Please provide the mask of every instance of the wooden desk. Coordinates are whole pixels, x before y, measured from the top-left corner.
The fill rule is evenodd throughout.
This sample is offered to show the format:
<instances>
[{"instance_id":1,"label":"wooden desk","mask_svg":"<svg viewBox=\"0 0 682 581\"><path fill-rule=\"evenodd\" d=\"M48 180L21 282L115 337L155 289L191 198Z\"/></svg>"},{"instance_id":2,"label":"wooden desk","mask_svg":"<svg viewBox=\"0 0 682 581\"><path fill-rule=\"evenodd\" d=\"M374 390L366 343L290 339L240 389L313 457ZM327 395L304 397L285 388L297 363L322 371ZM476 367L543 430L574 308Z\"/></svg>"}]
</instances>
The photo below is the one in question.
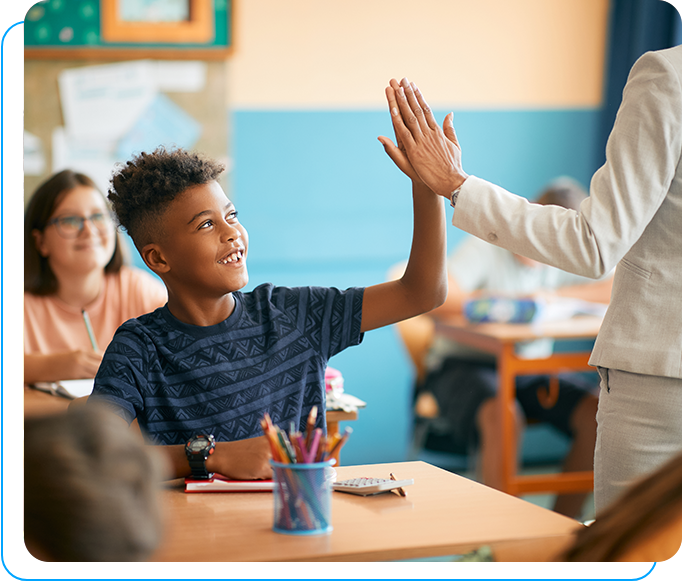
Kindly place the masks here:
<instances>
[{"instance_id":1,"label":"wooden desk","mask_svg":"<svg viewBox=\"0 0 682 581\"><path fill-rule=\"evenodd\" d=\"M358 414L357 410L355 411L332 410L326 412L327 428L328 435L339 433L339 421L353 421L358 419Z\"/></svg>"},{"instance_id":2,"label":"wooden desk","mask_svg":"<svg viewBox=\"0 0 682 581\"><path fill-rule=\"evenodd\" d=\"M63 413L67 411L69 403L72 401L64 397L52 395L52 394L28 387L24 384L24 417L30 417L50 414Z\"/></svg>"},{"instance_id":3,"label":"wooden desk","mask_svg":"<svg viewBox=\"0 0 682 581\"><path fill-rule=\"evenodd\" d=\"M399 478L414 478L415 484L406 488L407 497L403 498L393 493L364 497L332 492L332 533L312 536L291 536L273 532L273 498L271 493L211 493L185 494L180 481L173 481L173 487L162 492L162 501L166 509L166 536L152 561L387 561L460 554L489 544L497 556L506 560L549 560L571 542L573 533L582 526L576 521L423 462L401 463L338 467L338 479L366 476L387 477L391 471Z\"/></svg>"},{"instance_id":4,"label":"wooden desk","mask_svg":"<svg viewBox=\"0 0 682 581\"><path fill-rule=\"evenodd\" d=\"M526 476L518 476L516 472L517 444L512 420L515 395L515 379L517 375L532 374L555 374L560 372L594 370L588 365L589 351L573 353L556 353L544 359L524 359L517 356L515 350L516 343L542 338L565 339L595 339L602 322L602 317L586 316L540 324L468 324L461 318L438 322L435 331L456 341L496 355L499 380L498 400L502 410L501 446L503 467L503 491L516 495L543 492L567 493L591 491L593 487L593 471Z\"/></svg>"}]
</instances>

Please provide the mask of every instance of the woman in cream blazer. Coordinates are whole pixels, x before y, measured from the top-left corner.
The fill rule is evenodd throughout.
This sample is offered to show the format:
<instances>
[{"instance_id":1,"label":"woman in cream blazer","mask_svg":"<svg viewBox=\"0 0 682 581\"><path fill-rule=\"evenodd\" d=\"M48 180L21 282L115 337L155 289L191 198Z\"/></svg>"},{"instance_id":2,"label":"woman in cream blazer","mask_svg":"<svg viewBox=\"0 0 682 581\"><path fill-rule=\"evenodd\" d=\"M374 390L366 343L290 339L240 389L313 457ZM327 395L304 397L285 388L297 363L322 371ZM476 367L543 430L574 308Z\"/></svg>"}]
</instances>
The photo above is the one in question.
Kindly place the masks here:
<instances>
[{"instance_id":1,"label":"woman in cream blazer","mask_svg":"<svg viewBox=\"0 0 682 581\"><path fill-rule=\"evenodd\" d=\"M405 79L399 84L393 79L387 93L400 150L388 138L380 138L388 153L398 166L411 166L433 191L450 199L454 206L452 225L508 250L577 274L598 279L616 266L611 302L589 362L598 368L602 377L595 458L595 506L599 513L636 479L655 470L682 449L682 46L645 54L632 67L606 151L607 162L592 177L589 196L577 211L533 204L475 176L467 176L461 165L461 154L452 123L452 114L447 116L441 131L416 86Z\"/></svg>"}]
</instances>

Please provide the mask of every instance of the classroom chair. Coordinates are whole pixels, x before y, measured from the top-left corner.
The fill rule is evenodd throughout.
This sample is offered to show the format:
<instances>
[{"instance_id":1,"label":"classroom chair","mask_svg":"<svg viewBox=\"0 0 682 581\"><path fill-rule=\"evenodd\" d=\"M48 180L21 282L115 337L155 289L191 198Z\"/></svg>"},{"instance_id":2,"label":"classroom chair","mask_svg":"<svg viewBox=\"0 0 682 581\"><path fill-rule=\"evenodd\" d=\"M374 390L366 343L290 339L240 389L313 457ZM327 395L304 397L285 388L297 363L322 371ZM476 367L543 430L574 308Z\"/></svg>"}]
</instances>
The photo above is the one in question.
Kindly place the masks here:
<instances>
[{"instance_id":1,"label":"classroom chair","mask_svg":"<svg viewBox=\"0 0 682 581\"><path fill-rule=\"evenodd\" d=\"M428 315L421 315L394 324L401 342L413 367L413 429L407 455L407 460L415 460L426 454L433 457L428 459L439 465L453 466L459 469L472 469L472 455L452 452L453 446L449 444L447 421L439 416L438 404L432 394L419 389L426 376L425 358L435 333L435 321ZM567 447L562 434L555 434L549 426L533 420L528 420L528 427L532 427L525 434L531 438L524 438L525 452L524 459L532 463L559 462ZM550 407L554 404L558 395L559 385L558 376L552 375L549 383L539 395L545 406ZM537 432L552 442L557 449L557 454L549 454L532 440L533 432Z\"/></svg>"}]
</instances>

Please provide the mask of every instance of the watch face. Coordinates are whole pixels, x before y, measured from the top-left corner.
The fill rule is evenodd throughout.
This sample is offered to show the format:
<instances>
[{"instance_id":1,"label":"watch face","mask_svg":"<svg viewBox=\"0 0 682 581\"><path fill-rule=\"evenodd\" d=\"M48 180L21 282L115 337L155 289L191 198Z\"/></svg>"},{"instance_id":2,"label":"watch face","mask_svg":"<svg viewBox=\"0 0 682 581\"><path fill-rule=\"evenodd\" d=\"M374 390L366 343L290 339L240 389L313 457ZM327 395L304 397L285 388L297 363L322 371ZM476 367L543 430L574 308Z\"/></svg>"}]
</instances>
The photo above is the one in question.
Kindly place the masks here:
<instances>
[{"instance_id":1,"label":"watch face","mask_svg":"<svg viewBox=\"0 0 682 581\"><path fill-rule=\"evenodd\" d=\"M190 451L195 452L199 452L209 447L208 441L204 439L195 439L190 442L188 448L189 446Z\"/></svg>"}]
</instances>

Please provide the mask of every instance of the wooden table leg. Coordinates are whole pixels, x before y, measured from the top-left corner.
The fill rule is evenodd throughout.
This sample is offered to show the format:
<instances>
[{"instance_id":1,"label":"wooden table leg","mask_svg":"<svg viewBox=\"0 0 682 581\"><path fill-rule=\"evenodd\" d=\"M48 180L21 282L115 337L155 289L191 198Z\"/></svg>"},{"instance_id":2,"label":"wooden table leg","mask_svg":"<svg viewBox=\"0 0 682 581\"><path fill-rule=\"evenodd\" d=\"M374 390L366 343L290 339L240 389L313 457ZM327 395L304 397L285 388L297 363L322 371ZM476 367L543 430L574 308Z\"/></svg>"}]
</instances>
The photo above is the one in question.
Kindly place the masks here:
<instances>
[{"instance_id":1,"label":"wooden table leg","mask_svg":"<svg viewBox=\"0 0 682 581\"><path fill-rule=\"evenodd\" d=\"M511 363L515 356L514 344L504 344L502 351L498 356L498 364L497 368L499 385L498 399L500 407L501 439L500 445L502 468L502 490L510 494L514 494L514 481L517 471L517 441L514 417L515 411L515 377Z\"/></svg>"}]
</instances>

